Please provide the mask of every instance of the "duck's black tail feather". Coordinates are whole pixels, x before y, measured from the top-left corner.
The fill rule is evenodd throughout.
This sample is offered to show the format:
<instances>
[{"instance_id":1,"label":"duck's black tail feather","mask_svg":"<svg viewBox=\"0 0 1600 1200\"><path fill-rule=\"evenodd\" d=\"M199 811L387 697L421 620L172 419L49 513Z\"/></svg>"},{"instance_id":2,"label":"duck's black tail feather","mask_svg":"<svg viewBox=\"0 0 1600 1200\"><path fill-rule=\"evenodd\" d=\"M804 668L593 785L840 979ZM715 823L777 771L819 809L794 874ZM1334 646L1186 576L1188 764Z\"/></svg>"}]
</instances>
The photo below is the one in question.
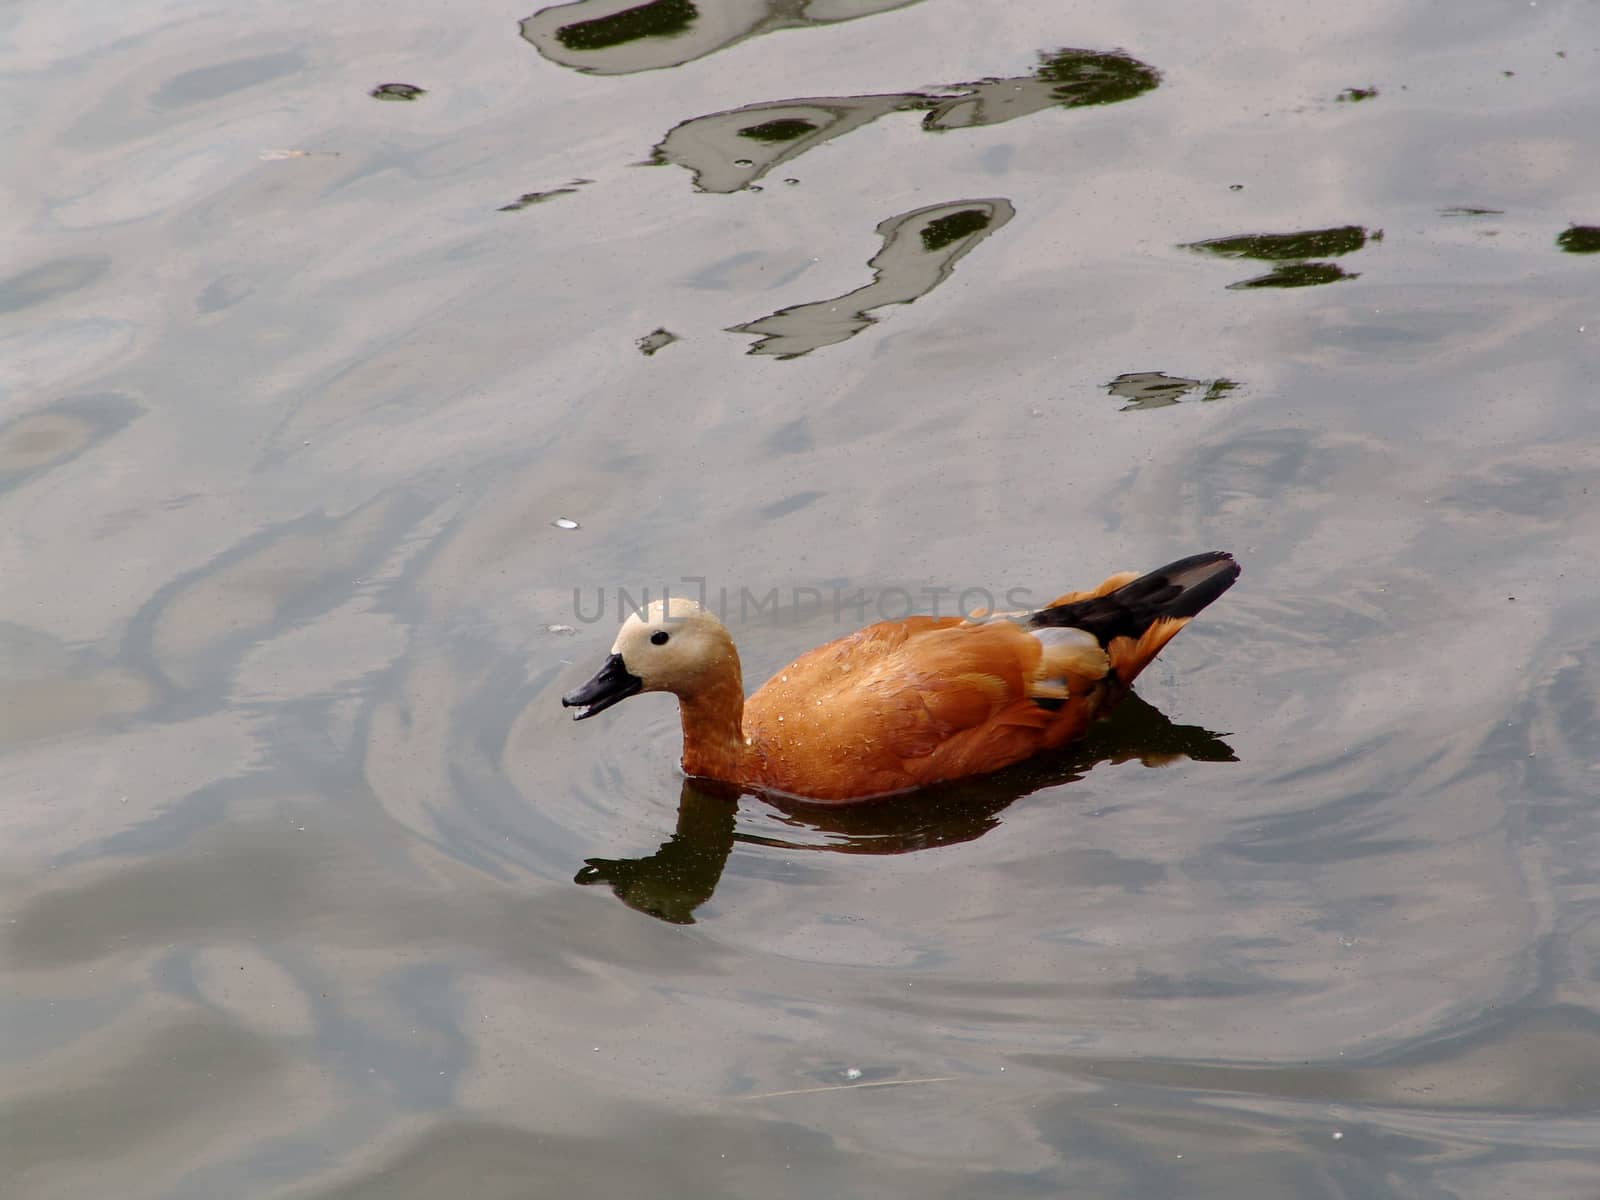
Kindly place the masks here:
<instances>
[{"instance_id":1,"label":"duck's black tail feather","mask_svg":"<svg viewBox=\"0 0 1600 1200\"><path fill-rule=\"evenodd\" d=\"M1229 589L1240 574L1240 567L1229 553L1218 551L1183 558L1133 580L1104 595L1070 602L1034 612L1029 623L1034 627L1062 626L1082 629L1094 635L1103 647L1119 636L1138 640L1158 619L1186 619L1198 613Z\"/></svg>"}]
</instances>

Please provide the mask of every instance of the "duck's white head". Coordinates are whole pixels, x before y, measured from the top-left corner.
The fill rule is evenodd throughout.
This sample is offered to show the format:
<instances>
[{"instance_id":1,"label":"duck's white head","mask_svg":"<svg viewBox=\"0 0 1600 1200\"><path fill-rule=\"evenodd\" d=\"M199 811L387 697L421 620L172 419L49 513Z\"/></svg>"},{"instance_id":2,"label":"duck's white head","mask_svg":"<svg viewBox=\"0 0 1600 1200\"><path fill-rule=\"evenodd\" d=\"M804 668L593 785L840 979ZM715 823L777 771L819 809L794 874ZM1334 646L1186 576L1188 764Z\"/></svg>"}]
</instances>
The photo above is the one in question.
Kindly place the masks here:
<instances>
[{"instance_id":1,"label":"duck's white head","mask_svg":"<svg viewBox=\"0 0 1600 1200\"><path fill-rule=\"evenodd\" d=\"M655 602L626 619L603 666L589 682L562 697L562 705L578 709L573 718L581 721L638 692L666 691L688 699L731 677L739 686L739 661L730 635L716 616L692 600L676 597Z\"/></svg>"}]
</instances>

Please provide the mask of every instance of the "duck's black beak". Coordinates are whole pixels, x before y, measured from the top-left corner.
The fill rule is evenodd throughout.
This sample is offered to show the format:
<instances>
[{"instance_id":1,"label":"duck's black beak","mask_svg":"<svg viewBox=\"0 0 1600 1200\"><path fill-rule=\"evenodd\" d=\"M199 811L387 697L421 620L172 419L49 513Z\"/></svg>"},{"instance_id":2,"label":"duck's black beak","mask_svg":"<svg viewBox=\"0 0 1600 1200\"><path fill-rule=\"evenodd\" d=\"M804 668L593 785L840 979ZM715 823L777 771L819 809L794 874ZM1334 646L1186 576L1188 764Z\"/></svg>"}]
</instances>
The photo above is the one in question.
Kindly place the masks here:
<instances>
[{"instance_id":1,"label":"duck's black beak","mask_svg":"<svg viewBox=\"0 0 1600 1200\"><path fill-rule=\"evenodd\" d=\"M583 720L596 714L624 699L641 691L644 681L628 672L620 654L612 653L592 679L580 687L563 696L561 702L563 706L579 709L573 715L573 720Z\"/></svg>"}]
</instances>

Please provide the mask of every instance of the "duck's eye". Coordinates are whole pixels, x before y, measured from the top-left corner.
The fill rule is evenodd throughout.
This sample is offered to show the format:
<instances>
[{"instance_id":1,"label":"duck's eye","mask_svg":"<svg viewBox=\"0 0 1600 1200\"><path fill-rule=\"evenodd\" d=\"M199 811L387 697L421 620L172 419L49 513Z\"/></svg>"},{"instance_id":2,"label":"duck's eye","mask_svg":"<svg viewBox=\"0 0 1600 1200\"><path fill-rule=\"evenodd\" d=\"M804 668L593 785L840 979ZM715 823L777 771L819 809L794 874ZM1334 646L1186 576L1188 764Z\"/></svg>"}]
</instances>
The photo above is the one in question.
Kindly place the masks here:
<instances>
[{"instance_id":1,"label":"duck's eye","mask_svg":"<svg viewBox=\"0 0 1600 1200\"><path fill-rule=\"evenodd\" d=\"M666 644L669 640L669 634L665 631L657 631L652 634L650 639L653 644L658 646Z\"/></svg>"}]
</instances>

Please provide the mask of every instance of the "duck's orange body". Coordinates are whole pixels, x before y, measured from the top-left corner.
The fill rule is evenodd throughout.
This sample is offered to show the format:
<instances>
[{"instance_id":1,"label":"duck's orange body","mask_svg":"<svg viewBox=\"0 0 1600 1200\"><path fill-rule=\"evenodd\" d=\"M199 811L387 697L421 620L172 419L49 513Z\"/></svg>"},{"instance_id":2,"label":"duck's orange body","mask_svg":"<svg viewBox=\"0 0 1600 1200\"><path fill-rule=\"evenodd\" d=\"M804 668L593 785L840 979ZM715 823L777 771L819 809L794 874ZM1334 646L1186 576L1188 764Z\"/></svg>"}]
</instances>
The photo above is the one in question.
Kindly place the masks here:
<instances>
[{"instance_id":1,"label":"duck's orange body","mask_svg":"<svg viewBox=\"0 0 1600 1200\"><path fill-rule=\"evenodd\" d=\"M983 620L918 617L876 624L804 654L745 700L737 654L719 621L686 601L630 619L599 676L564 699L585 717L638 690L673 690L680 698L686 773L824 802L852 802L997 769L1073 740L1126 693L1134 678L1193 615L1233 584L1239 569L1226 554L1188 558L1145 576L1117 575L1090 591L1068 593L1037 612Z\"/></svg>"}]
</instances>

